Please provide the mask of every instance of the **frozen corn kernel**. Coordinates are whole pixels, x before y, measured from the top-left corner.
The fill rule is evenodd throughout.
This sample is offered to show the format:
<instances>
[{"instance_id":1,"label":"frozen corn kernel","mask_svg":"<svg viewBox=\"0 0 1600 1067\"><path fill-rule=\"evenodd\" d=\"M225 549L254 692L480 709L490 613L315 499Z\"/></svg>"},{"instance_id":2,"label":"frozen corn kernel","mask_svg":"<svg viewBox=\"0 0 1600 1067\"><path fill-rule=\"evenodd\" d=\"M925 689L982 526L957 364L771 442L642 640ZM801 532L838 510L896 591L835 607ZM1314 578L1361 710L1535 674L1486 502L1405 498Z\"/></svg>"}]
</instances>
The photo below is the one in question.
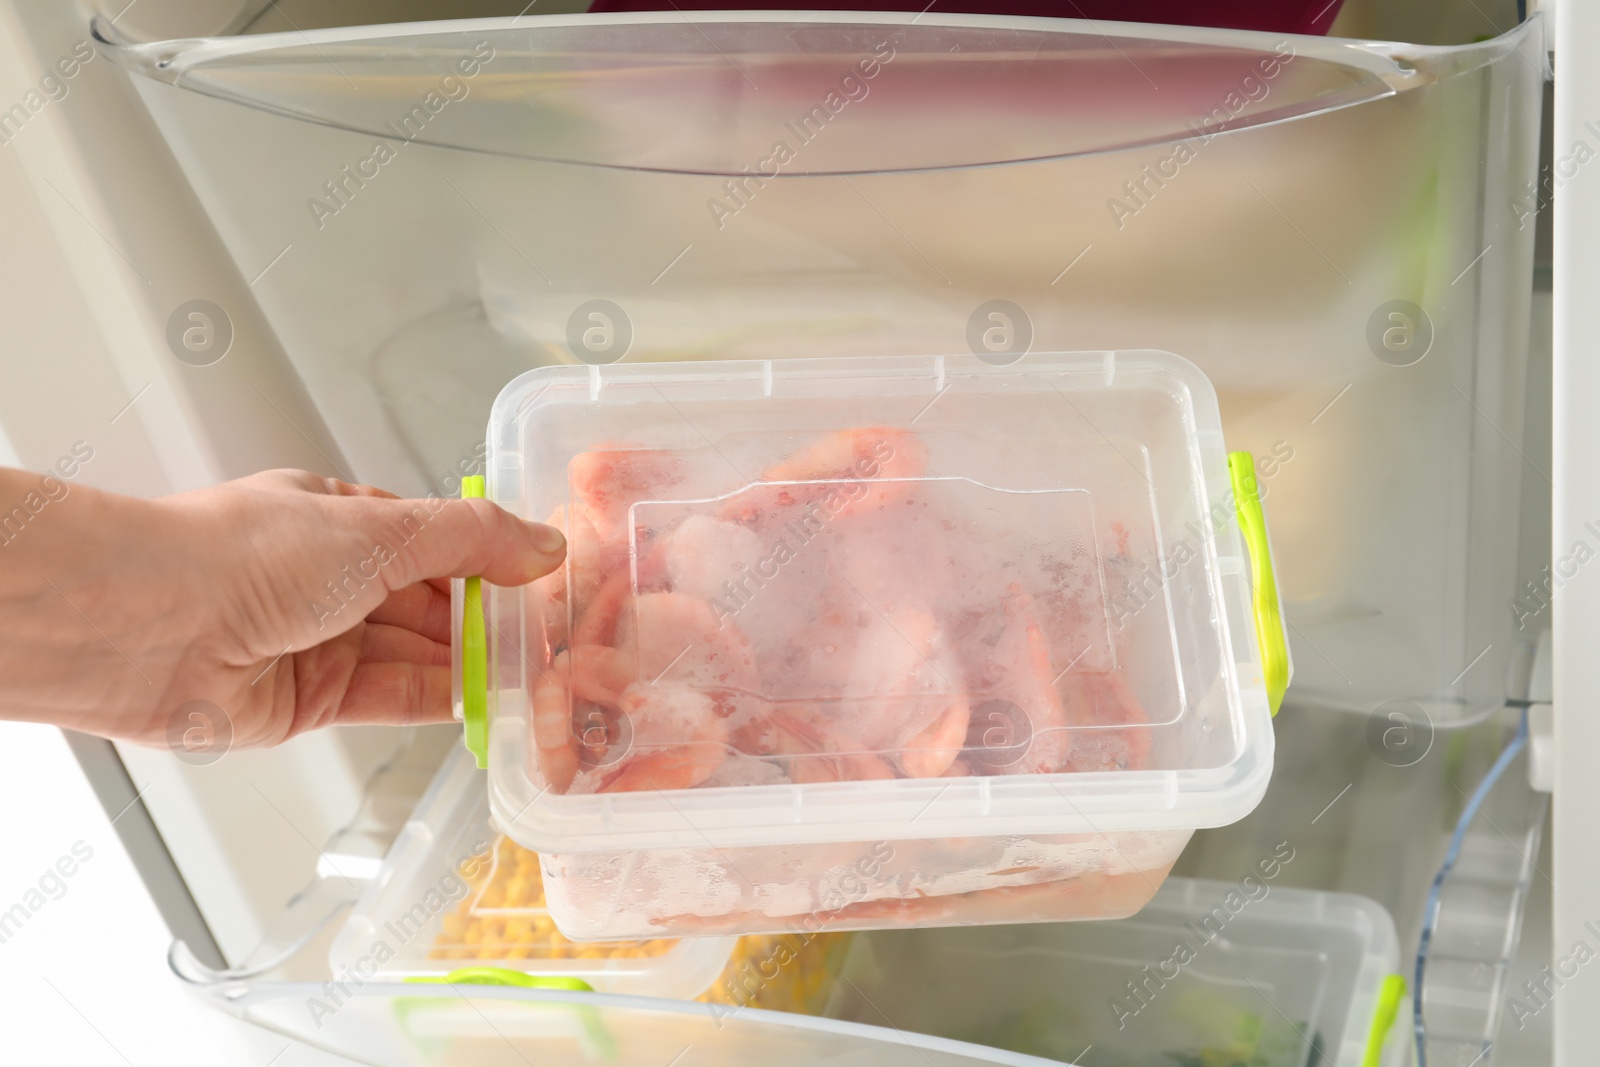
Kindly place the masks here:
<instances>
[{"instance_id":1,"label":"frozen corn kernel","mask_svg":"<svg viewBox=\"0 0 1600 1067\"><path fill-rule=\"evenodd\" d=\"M809 935L755 935L742 937L721 977L700 1000L729 1005L805 1014L819 1012L824 1005L824 997L843 957L843 947L850 935L846 933L824 933Z\"/></svg>"},{"instance_id":2,"label":"frozen corn kernel","mask_svg":"<svg viewBox=\"0 0 1600 1067\"><path fill-rule=\"evenodd\" d=\"M461 960L554 961L591 961L661 956L674 950L679 942L667 939L597 943L573 943L560 934L545 909L538 856L502 836L495 846L492 863L482 865L469 881L470 889L454 911L444 915L431 957Z\"/></svg>"}]
</instances>

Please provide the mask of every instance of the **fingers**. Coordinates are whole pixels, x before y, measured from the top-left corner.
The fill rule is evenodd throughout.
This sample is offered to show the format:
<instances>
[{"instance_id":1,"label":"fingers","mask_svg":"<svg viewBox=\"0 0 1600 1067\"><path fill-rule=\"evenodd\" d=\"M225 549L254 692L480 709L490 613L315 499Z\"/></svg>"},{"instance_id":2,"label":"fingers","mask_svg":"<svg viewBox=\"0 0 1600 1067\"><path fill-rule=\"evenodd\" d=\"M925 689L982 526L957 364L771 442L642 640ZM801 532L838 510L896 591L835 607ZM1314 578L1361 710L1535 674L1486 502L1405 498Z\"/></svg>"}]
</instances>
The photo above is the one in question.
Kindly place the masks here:
<instances>
[{"instance_id":1,"label":"fingers","mask_svg":"<svg viewBox=\"0 0 1600 1067\"><path fill-rule=\"evenodd\" d=\"M395 494L383 489L346 481L304 470L288 468L283 468L259 472L238 480L239 484L275 489L289 488L323 495L398 499Z\"/></svg>"},{"instance_id":2,"label":"fingers","mask_svg":"<svg viewBox=\"0 0 1600 1067\"><path fill-rule=\"evenodd\" d=\"M451 651L447 634L442 643L402 627L372 623L370 618L362 633L361 663L410 663L422 665L449 667L451 663Z\"/></svg>"},{"instance_id":3,"label":"fingers","mask_svg":"<svg viewBox=\"0 0 1600 1067\"><path fill-rule=\"evenodd\" d=\"M279 725L266 731L265 742L273 745L294 734L342 723L402 725L449 721L452 717L452 681L450 647L396 626L369 623L354 631L293 655L277 666L270 690L281 680L293 688L286 712L273 714Z\"/></svg>"},{"instance_id":4,"label":"fingers","mask_svg":"<svg viewBox=\"0 0 1600 1067\"><path fill-rule=\"evenodd\" d=\"M335 479L327 479L327 490L331 495L365 497L393 500L401 499L398 495L387 490L371 486L346 482Z\"/></svg>"},{"instance_id":5,"label":"fingers","mask_svg":"<svg viewBox=\"0 0 1600 1067\"><path fill-rule=\"evenodd\" d=\"M523 585L554 570L564 559L566 544L561 532L543 524L523 521L486 500L373 501L371 537L389 539L398 557L384 569L386 583L392 590L431 578L480 576L500 586Z\"/></svg>"},{"instance_id":6,"label":"fingers","mask_svg":"<svg viewBox=\"0 0 1600 1067\"><path fill-rule=\"evenodd\" d=\"M368 622L403 628L430 640L448 646L451 641L451 604L448 586L442 590L434 582L424 581L395 590L367 616Z\"/></svg>"},{"instance_id":7,"label":"fingers","mask_svg":"<svg viewBox=\"0 0 1600 1067\"><path fill-rule=\"evenodd\" d=\"M451 697L451 675L448 667L394 662L363 662L356 666L331 724L365 724L406 725L446 722L452 720Z\"/></svg>"}]
</instances>

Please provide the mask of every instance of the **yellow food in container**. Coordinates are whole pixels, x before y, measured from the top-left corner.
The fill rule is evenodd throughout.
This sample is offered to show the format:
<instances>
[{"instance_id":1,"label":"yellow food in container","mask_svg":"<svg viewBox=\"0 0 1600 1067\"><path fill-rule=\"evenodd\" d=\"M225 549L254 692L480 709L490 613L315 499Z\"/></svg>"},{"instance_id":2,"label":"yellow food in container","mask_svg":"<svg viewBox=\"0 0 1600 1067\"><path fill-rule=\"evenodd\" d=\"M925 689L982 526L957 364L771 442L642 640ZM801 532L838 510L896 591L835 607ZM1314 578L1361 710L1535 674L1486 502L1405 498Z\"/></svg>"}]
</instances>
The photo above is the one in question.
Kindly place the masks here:
<instances>
[{"instance_id":1,"label":"yellow food in container","mask_svg":"<svg viewBox=\"0 0 1600 1067\"><path fill-rule=\"evenodd\" d=\"M663 956L678 946L679 940L663 939L608 942L571 942L560 933L547 912L537 854L522 848L503 835L495 845L492 860L473 878L471 889L452 913L445 915L429 956L441 960L596 960Z\"/></svg>"},{"instance_id":2,"label":"yellow food in container","mask_svg":"<svg viewBox=\"0 0 1600 1067\"><path fill-rule=\"evenodd\" d=\"M686 943L673 938L609 942L574 942L561 935L546 910L538 856L502 835L493 848L491 862L480 866L467 893L452 912L445 914L428 958L443 961L505 961L514 968L518 961L596 961L662 957ZM741 936L718 980L696 999L736 1008L748 1007L809 1014L820 1011L841 965L849 933L797 933Z\"/></svg>"}]
</instances>

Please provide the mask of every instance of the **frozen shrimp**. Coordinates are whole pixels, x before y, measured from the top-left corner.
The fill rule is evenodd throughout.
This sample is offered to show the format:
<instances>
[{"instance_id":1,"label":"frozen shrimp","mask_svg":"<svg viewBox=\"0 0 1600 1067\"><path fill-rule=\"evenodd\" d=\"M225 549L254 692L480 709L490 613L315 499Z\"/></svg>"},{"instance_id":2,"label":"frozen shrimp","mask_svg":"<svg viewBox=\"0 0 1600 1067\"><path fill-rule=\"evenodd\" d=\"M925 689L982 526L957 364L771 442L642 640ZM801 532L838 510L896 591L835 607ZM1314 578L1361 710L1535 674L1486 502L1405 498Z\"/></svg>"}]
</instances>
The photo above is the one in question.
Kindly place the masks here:
<instances>
[{"instance_id":1,"label":"frozen shrimp","mask_svg":"<svg viewBox=\"0 0 1600 1067\"><path fill-rule=\"evenodd\" d=\"M706 694L682 686L656 685L640 680L637 661L625 652L603 646L578 646L557 656L551 667L543 672L533 698L534 735L539 765L549 788L555 793L685 788L700 784L719 766L726 754L727 729Z\"/></svg>"},{"instance_id":2,"label":"frozen shrimp","mask_svg":"<svg viewBox=\"0 0 1600 1067\"><path fill-rule=\"evenodd\" d=\"M775 708L756 726L747 729L741 739L756 754L778 756L791 780L800 783L888 779L897 777L895 770L885 759L867 749L836 722L829 722L815 707L791 708Z\"/></svg>"},{"instance_id":3,"label":"frozen shrimp","mask_svg":"<svg viewBox=\"0 0 1600 1067\"><path fill-rule=\"evenodd\" d=\"M752 692L759 687L759 675L743 634L736 627L721 627L709 602L681 592L656 592L635 596L629 610L622 611L615 632L616 647L628 650L637 659L641 678L651 683L696 687L703 690L726 690Z\"/></svg>"},{"instance_id":4,"label":"frozen shrimp","mask_svg":"<svg viewBox=\"0 0 1600 1067\"><path fill-rule=\"evenodd\" d=\"M684 789L700 785L717 770L727 756L727 730L724 720L714 713L711 699L703 693L688 688L635 683L622 693L618 707L628 720L632 733L629 745L614 765L597 768L596 792Z\"/></svg>"},{"instance_id":5,"label":"frozen shrimp","mask_svg":"<svg viewBox=\"0 0 1600 1067\"><path fill-rule=\"evenodd\" d=\"M1067 717L1074 725L1093 728L1074 730L1074 746L1064 769L1076 772L1139 770L1147 765L1151 742L1147 717L1120 673L1100 673L1069 676L1063 688Z\"/></svg>"},{"instance_id":6,"label":"frozen shrimp","mask_svg":"<svg viewBox=\"0 0 1600 1067\"><path fill-rule=\"evenodd\" d=\"M598 791L689 788L702 783L721 765L728 752L728 720L741 712L760 682L743 635L732 627L719 629L714 612L704 600L681 593L659 592L637 596L620 614L615 630L616 649L610 650L630 666L634 680L615 696L614 705L632 732L620 757L607 759L584 781ZM615 679L595 679L596 691Z\"/></svg>"},{"instance_id":7,"label":"frozen shrimp","mask_svg":"<svg viewBox=\"0 0 1600 1067\"><path fill-rule=\"evenodd\" d=\"M568 468L568 478L574 504L594 527L604 543L626 545L629 540L630 511L633 505L681 481L684 473L681 459L670 452L656 449L629 449L620 445L602 445L573 457Z\"/></svg>"},{"instance_id":8,"label":"frozen shrimp","mask_svg":"<svg viewBox=\"0 0 1600 1067\"><path fill-rule=\"evenodd\" d=\"M762 472L760 489L741 493L730 500L723 517L748 524L760 524L827 500L832 515L860 513L881 507L889 497L905 487L892 484L921 476L926 471L927 455L926 446L913 431L890 427L862 427L835 432L798 451Z\"/></svg>"},{"instance_id":9,"label":"frozen shrimp","mask_svg":"<svg viewBox=\"0 0 1600 1067\"><path fill-rule=\"evenodd\" d=\"M567 556L563 566L531 584L549 651L555 652L567 647L573 606L587 604L602 585L601 543L592 523L580 512L569 516L566 507L558 506L545 521L563 532L567 540Z\"/></svg>"},{"instance_id":10,"label":"frozen shrimp","mask_svg":"<svg viewBox=\"0 0 1600 1067\"><path fill-rule=\"evenodd\" d=\"M1058 687L1072 663L1056 669L1051 660L1048 643L1038 623L1031 597L1013 585L996 618L976 620L963 647L974 702L980 710L972 723L977 736L969 738L968 768L978 774L1013 773L1052 773L1059 770L1072 745L1067 710ZM998 626L986 632L984 623L998 621Z\"/></svg>"},{"instance_id":11,"label":"frozen shrimp","mask_svg":"<svg viewBox=\"0 0 1600 1067\"><path fill-rule=\"evenodd\" d=\"M674 591L685 593L710 601L728 597L734 582L756 567L764 553L760 537L747 526L719 520L703 514L690 514L664 538L662 544L663 561L667 579Z\"/></svg>"},{"instance_id":12,"label":"frozen shrimp","mask_svg":"<svg viewBox=\"0 0 1600 1067\"><path fill-rule=\"evenodd\" d=\"M911 429L869 425L823 435L763 470L758 481L715 505L690 499L691 473L675 453L611 443L576 457L569 466L570 503L551 518L567 532L571 549L566 570L535 585L550 667L540 673L533 697L537 756L547 781L558 791L684 788L705 782L733 752L768 763L796 782L1135 769L1148 763L1151 731L1123 676L1105 671L1106 655L1073 657L1056 644L1072 626L1079 593L1060 589L1060 575L994 592L993 566L981 572L938 486L919 482L928 471L927 445Z\"/></svg>"},{"instance_id":13,"label":"frozen shrimp","mask_svg":"<svg viewBox=\"0 0 1600 1067\"><path fill-rule=\"evenodd\" d=\"M907 777L941 777L960 753L967 733L970 711L960 664L947 647L937 617L923 606L902 605L892 612L879 615L872 626L861 633L852 652L852 665L840 704L861 707L858 717L864 725L864 740L878 750L888 752Z\"/></svg>"},{"instance_id":14,"label":"frozen shrimp","mask_svg":"<svg viewBox=\"0 0 1600 1067\"><path fill-rule=\"evenodd\" d=\"M580 646L558 654L536 683L532 700L532 720L537 762L546 783L553 793L565 793L570 789L587 752L591 763L603 760L616 714L622 710L622 694L638 675L634 662L618 651L602 646Z\"/></svg>"}]
</instances>

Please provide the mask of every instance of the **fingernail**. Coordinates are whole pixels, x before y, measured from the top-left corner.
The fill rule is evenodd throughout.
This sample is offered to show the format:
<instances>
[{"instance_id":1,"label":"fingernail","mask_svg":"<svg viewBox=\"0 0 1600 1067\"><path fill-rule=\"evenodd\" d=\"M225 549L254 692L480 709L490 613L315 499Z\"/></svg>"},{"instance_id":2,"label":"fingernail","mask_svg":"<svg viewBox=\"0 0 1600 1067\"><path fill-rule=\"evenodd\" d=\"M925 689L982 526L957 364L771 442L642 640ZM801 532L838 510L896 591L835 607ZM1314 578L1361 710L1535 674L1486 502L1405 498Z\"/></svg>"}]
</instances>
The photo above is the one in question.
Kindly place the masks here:
<instances>
[{"instance_id":1,"label":"fingernail","mask_svg":"<svg viewBox=\"0 0 1600 1067\"><path fill-rule=\"evenodd\" d=\"M541 523L529 522L532 543L536 549L545 554L554 554L564 550L566 543L566 539L560 530L553 526Z\"/></svg>"}]
</instances>

